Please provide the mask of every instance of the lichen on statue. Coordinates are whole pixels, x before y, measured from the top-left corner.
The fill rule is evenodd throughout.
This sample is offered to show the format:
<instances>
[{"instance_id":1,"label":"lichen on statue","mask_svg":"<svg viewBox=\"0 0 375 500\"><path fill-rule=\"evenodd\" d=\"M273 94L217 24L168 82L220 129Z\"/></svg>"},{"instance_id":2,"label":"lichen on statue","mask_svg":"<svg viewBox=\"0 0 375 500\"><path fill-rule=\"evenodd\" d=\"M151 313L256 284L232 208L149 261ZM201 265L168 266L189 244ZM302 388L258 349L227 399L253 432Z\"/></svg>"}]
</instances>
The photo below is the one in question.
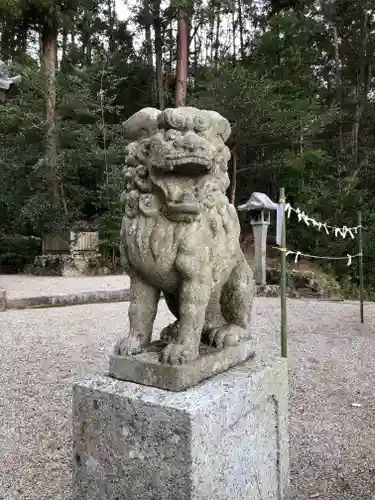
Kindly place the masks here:
<instances>
[{"instance_id":1,"label":"lichen on statue","mask_svg":"<svg viewBox=\"0 0 375 500\"><path fill-rule=\"evenodd\" d=\"M130 333L116 344L115 353L126 357L141 352L150 342L160 294L162 291L169 308L176 318L176 322L163 330L162 337L168 342L161 356L161 362L173 364L187 363L197 359L201 342L220 348L235 344L249 335L249 325L254 289L253 273L246 262L239 245L240 228L236 210L225 195L230 182L226 169L231 154L225 144L231 132L229 122L217 112L185 107L160 111L153 108L146 108L133 115L125 124L125 134L131 142L126 146L125 187L122 197L125 209L121 230L121 247L124 264L131 279L131 296L129 308Z\"/></svg>"}]
</instances>

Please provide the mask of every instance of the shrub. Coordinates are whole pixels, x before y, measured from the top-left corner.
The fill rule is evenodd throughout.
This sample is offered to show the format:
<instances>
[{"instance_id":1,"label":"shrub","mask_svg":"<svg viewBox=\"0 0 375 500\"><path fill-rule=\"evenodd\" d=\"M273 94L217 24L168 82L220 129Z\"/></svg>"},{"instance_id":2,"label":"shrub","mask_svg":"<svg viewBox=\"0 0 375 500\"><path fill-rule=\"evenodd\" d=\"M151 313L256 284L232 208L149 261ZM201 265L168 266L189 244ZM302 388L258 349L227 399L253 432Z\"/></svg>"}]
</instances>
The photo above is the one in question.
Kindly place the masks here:
<instances>
[{"instance_id":1,"label":"shrub","mask_svg":"<svg viewBox=\"0 0 375 500\"><path fill-rule=\"evenodd\" d=\"M40 238L23 236L24 235L0 235L0 268L2 273L15 273L22 272L25 266L32 263L37 255L40 255L42 246Z\"/></svg>"}]
</instances>

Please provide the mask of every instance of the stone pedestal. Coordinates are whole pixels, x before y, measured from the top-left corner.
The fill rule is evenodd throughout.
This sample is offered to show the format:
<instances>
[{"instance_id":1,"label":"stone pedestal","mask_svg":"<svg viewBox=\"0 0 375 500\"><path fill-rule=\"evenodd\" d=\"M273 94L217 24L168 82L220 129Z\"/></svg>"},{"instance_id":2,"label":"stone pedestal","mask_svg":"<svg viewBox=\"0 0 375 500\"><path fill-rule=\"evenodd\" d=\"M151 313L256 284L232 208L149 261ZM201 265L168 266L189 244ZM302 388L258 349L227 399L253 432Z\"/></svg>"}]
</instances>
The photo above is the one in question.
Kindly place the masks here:
<instances>
[{"instance_id":1,"label":"stone pedestal","mask_svg":"<svg viewBox=\"0 0 375 500\"><path fill-rule=\"evenodd\" d=\"M288 484L287 387L287 363L279 358L260 361L249 361L183 392L176 393L101 376L80 378L75 384L73 402L74 462L74 500L283 500Z\"/></svg>"},{"instance_id":2,"label":"stone pedestal","mask_svg":"<svg viewBox=\"0 0 375 500\"><path fill-rule=\"evenodd\" d=\"M110 354L109 375L120 380L128 381L176 392L192 387L202 381L250 359L255 356L252 340L243 340L236 345L218 349L201 345L199 356L196 360L190 363L179 365L171 365L160 363L160 354L167 344L161 340L150 343L142 353L127 357Z\"/></svg>"}]
</instances>

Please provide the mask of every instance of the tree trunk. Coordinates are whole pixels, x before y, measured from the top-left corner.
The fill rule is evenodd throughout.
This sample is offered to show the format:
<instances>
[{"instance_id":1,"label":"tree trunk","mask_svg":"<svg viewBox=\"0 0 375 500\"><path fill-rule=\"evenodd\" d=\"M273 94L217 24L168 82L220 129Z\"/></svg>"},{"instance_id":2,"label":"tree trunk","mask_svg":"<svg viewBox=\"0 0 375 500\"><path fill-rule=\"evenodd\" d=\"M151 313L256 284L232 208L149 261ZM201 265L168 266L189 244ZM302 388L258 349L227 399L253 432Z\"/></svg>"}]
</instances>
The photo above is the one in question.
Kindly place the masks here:
<instances>
[{"instance_id":1,"label":"tree trunk","mask_svg":"<svg viewBox=\"0 0 375 500\"><path fill-rule=\"evenodd\" d=\"M68 38L68 33L66 28L63 28L62 37L62 61L65 61L67 57Z\"/></svg>"},{"instance_id":2,"label":"tree trunk","mask_svg":"<svg viewBox=\"0 0 375 500\"><path fill-rule=\"evenodd\" d=\"M153 49L151 29L152 21L152 16L150 8L150 0L145 0L144 5L144 21L145 33L146 49L147 57L148 79L148 91L150 103L154 104L155 99L154 84L154 78L153 55Z\"/></svg>"},{"instance_id":3,"label":"tree trunk","mask_svg":"<svg viewBox=\"0 0 375 500\"><path fill-rule=\"evenodd\" d=\"M196 88L197 84L199 75L199 69L198 71L199 63L199 57L201 50L201 42L198 35L198 31L196 29L194 36L194 52L193 67L193 71L194 85Z\"/></svg>"},{"instance_id":4,"label":"tree trunk","mask_svg":"<svg viewBox=\"0 0 375 500\"><path fill-rule=\"evenodd\" d=\"M178 12L178 43L176 77L175 102L175 107L185 106L186 101L188 72L188 25L185 13L181 8Z\"/></svg>"},{"instance_id":5,"label":"tree trunk","mask_svg":"<svg viewBox=\"0 0 375 500\"><path fill-rule=\"evenodd\" d=\"M333 31L335 54L335 59L336 69L335 71L338 100L340 109L339 112L339 134L340 152L344 154L344 145L342 116L343 108L342 84L341 69L341 65L339 45L338 35L337 28L333 26Z\"/></svg>"},{"instance_id":6,"label":"tree trunk","mask_svg":"<svg viewBox=\"0 0 375 500\"><path fill-rule=\"evenodd\" d=\"M149 74L148 75L148 91L149 95L150 103L154 103L154 79L153 56L153 48L152 44L151 25L146 21L145 30L146 47L147 53L147 66Z\"/></svg>"},{"instance_id":7,"label":"tree trunk","mask_svg":"<svg viewBox=\"0 0 375 500\"><path fill-rule=\"evenodd\" d=\"M229 199L230 203L235 204L236 190L236 182L238 170L237 169L237 163L238 157L236 139L236 135L235 131L238 124L234 123L232 128L232 132L227 144L230 150L231 154L230 161L228 167L228 172L230 184L226 192L227 196Z\"/></svg>"},{"instance_id":8,"label":"tree trunk","mask_svg":"<svg viewBox=\"0 0 375 500\"><path fill-rule=\"evenodd\" d=\"M241 59L244 59L245 55L244 50L244 28L243 24L242 5L241 0L238 0L238 19L240 38L240 55Z\"/></svg>"},{"instance_id":9,"label":"tree trunk","mask_svg":"<svg viewBox=\"0 0 375 500\"><path fill-rule=\"evenodd\" d=\"M168 70L169 76L172 75L172 71L174 58L173 41L174 40L173 31L173 22L171 21L169 28L169 44L170 42L169 51L169 63Z\"/></svg>"},{"instance_id":10,"label":"tree trunk","mask_svg":"<svg viewBox=\"0 0 375 500\"><path fill-rule=\"evenodd\" d=\"M24 20L21 24L17 33L17 44L16 51L17 55L25 55L27 50L27 38L29 27L28 21Z\"/></svg>"},{"instance_id":11,"label":"tree trunk","mask_svg":"<svg viewBox=\"0 0 375 500\"><path fill-rule=\"evenodd\" d=\"M81 50L82 54L82 59L87 66L91 65L92 43L92 36L91 17L90 13L86 8L84 15L81 32L82 48Z\"/></svg>"},{"instance_id":12,"label":"tree trunk","mask_svg":"<svg viewBox=\"0 0 375 500\"><path fill-rule=\"evenodd\" d=\"M368 102L368 94L372 78L372 61L367 58L371 57L367 54L368 50L369 30L368 21L369 15L368 6L364 10L362 30L361 36L362 44L359 64L357 71L356 100L356 104L354 120L352 128L352 155L354 167L354 177L359 173L359 142L361 121L365 106Z\"/></svg>"},{"instance_id":13,"label":"tree trunk","mask_svg":"<svg viewBox=\"0 0 375 500\"><path fill-rule=\"evenodd\" d=\"M147 53L147 65L151 72L152 70L153 72L153 52L152 41L151 28L151 24L147 23L145 27L145 34Z\"/></svg>"},{"instance_id":14,"label":"tree trunk","mask_svg":"<svg viewBox=\"0 0 375 500\"><path fill-rule=\"evenodd\" d=\"M153 13L154 24L155 40L155 52L156 74L156 84L158 107L160 110L164 110L165 106L165 94L164 89L163 68L162 51L163 47L162 32L162 26L160 14L160 10L161 0L154 0Z\"/></svg>"},{"instance_id":15,"label":"tree trunk","mask_svg":"<svg viewBox=\"0 0 375 500\"><path fill-rule=\"evenodd\" d=\"M44 67L43 52L44 54L43 41L43 35L41 31L38 36L39 36L39 58L41 66Z\"/></svg>"},{"instance_id":16,"label":"tree trunk","mask_svg":"<svg viewBox=\"0 0 375 500\"><path fill-rule=\"evenodd\" d=\"M210 39L207 35L207 37L205 37L205 42L206 40L205 47L205 57L203 63L204 64L206 65L210 63L208 62L211 62L209 51L211 47L211 51L212 49L212 44L210 44Z\"/></svg>"},{"instance_id":17,"label":"tree trunk","mask_svg":"<svg viewBox=\"0 0 375 500\"><path fill-rule=\"evenodd\" d=\"M235 63L236 59L236 21L235 16L236 12L235 5L233 2L232 19L232 34L233 60Z\"/></svg>"},{"instance_id":18,"label":"tree trunk","mask_svg":"<svg viewBox=\"0 0 375 500\"><path fill-rule=\"evenodd\" d=\"M211 14L212 18L210 21L210 32L209 36L210 42L210 64L211 62L211 65L214 60L214 42L215 36L214 38L215 24L215 13L214 8L211 4L212 11Z\"/></svg>"},{"instance_id":19,"label":"tree trunk","mask_svg":"<svg viewBox=\"0 0 375 500\"><path fill-rule=\"evenodd\" d=\"M364 104L365 96L362 94L366 91L362 87L362 82L360 76L358 76L357 86L356 93L356 105L353 124L352 129L352 155L355 177L358 173L359 161L359 137L361 121L364 109Z\"/></svg>"},{"instance_id":20,"label":"tree trunk","mask_svg":"<svg viewBox=\"0 0 375 500\"><path fill-rule=\"evenodd\" d=\"M14 53L15 45L15 32L14 28L9 28L7 26L3 28L1 35L1 59L6 62L12 58Z\"/></svg>"},{"instance_id":21,"label":"tree trunk","mask_svg":"<svg viewBox=\"0 0 375 500\"><path fill-rule=\"evenodd\" d=\"M45 116L47 127L45 147L45 155L49 170L47 182L55 195L55 199L59 199L59 185L56 171L57 151L56 109L56 76L57 54L57 28L49 25L44 25L42 33L42 57L43 65L46 81L46 93Z\"/></svg>"},{"instance_id":22,"label":"tree trunk","mask_svg":"<svg viewBox=\"0 0 375 500\"><path fill-rule=\"evenodd\" d=\"M231 171L229 199L231 204L235 205L236 189L237 166L237 155L236 144L234 143L231 150L232 167Z\"/></svg>"},{"instance_id":23,"label":"tree trunk","mask_svg":"<svg viewBox=\"0 0 375 500\"><path fill-rule=\"evenodd\" d=\"M86 63L89 67L91 65L92 61L92 50L93 46L91 34L87 42L86 51Z\"/></svg>"},{"instance_id":24,"label":"tree trunk","mask_svg":"<svg viewBox=\"0 0 375 500\"><path fill-rule=\"evenodd\" d=\"M113 32L114 34L114 28L116 17L115 1L113 0L108 0L108 44L110 53L114 53L116 50L116 45L114 39Z\"/></svg>"},{"instance_id":25,"label":"tree trunk","mask_svg":"<svg viewBox=\"0 0 375 500\"><path fill-rule=\"evenodd\" d=\"M214 45L215 49L214 58L215 64L215 68L219 67L218 66L219 60L220 39L220 4L217 8L216 19L216 24L215 43Z\"/></svg>"}]
</instances>

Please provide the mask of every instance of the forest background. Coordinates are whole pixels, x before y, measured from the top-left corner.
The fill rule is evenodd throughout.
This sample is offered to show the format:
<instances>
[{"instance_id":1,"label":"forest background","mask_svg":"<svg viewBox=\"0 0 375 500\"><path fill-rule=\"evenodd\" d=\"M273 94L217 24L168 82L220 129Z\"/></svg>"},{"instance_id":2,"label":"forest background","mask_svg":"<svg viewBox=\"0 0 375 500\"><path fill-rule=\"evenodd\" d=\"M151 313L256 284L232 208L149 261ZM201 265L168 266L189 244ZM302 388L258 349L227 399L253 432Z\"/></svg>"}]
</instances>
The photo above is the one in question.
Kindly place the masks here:
<instances>
[{"instance_id":1,"label":"forest background","mask_svg":"<svg viewBox=\"0 0 375 500\"><path fill-rule=\"evenodd\" d=\"M375 147L375 3L370 0L169 0L140 0L134 4L111 0L0 0L0 59L11 64L13 74L23 74L22 84L11 92L0 114L0 264L17 255L17 238L82 228L99 230L105 248L116 252L122 207L119 200L123 186L124 142L121 123L144 106L167 107L186 104L218 111L230 120L232 126L229 198L237 204L247 199L253 191L263 191L276 201L280 187L285 187L288 201L317 219L334 226L356 226L359 209L366 227L364 266L368 291L375 290L375 269L370 259L375 247ZM338 238L297 223L293 216L288 225L288 248L312 254L339 256L357 253L357 240ZM325 266L342 280L357 283L357 266L348 268L345 261L327 261ZM28 247L26 259L33 253Z\"/></svg>"}]
</instances>

